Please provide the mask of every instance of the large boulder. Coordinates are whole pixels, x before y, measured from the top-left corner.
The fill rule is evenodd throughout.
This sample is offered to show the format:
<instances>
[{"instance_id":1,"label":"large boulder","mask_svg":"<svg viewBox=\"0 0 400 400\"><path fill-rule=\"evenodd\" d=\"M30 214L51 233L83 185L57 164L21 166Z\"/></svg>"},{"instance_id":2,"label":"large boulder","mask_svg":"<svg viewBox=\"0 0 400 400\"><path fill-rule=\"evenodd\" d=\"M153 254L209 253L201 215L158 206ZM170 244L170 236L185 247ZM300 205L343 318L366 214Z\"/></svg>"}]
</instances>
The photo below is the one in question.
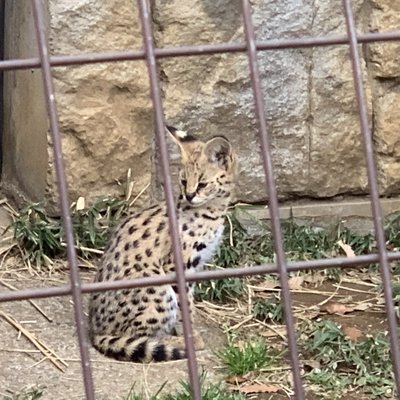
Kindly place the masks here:
<instances>
[{"instance_id":1,"label":"large boulder","mask_svg":"<svg viewBox=\"0 0 400 400\"><path fill-rule=\"evenodd\" d=\"M79 196L92 198L120 192L116 182L125 180L127 170L131 167L134 184L134 196L151 182L151 146L153 134L153 120L146 66L144 61L130 62L107 63L58 68L54 69L54 77L65 161L68 173L68 180L72 201ZM50 44L52 54L70 54L138 49L142 46L141 30L135 5L131 1L121 0L112 0L100 3L94 0L82 0L72 2L68 0L50 0L49 5ZM48 182L49 196L53 199L55 192L52 169L49 169ZM149 190L138 201L149 199Z\"/></svg>"}]
</instances>

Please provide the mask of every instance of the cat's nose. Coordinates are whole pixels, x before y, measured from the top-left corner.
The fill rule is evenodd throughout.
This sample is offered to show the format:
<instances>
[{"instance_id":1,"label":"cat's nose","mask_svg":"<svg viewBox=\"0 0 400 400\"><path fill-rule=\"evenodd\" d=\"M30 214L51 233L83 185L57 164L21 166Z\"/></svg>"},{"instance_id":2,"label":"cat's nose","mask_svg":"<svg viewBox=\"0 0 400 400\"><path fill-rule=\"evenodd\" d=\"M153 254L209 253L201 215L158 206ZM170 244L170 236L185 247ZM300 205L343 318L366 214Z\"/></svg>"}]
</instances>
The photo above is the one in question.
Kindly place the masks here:
<instances>
[{"instance_id":1,"label":"cat's nose","mask_svg":"<svg viewBox=\"0 0 400 400\"><path fill-rule=\"evenodd\" d=\"M194 197L195 197L196 193L186 193L185 195L187 200L190 202L191 202Z\"/></svg>"}]
</instances>

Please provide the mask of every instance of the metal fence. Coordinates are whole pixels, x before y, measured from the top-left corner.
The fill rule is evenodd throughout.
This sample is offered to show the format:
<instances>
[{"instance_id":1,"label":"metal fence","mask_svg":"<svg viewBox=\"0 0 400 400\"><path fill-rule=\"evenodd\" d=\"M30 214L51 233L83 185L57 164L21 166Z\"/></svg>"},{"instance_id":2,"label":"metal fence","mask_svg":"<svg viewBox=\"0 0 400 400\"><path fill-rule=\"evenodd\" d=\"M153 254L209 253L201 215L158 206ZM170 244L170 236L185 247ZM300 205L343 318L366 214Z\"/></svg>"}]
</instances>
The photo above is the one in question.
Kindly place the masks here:
<instances>
[{"instance_id":1,"label":"metal fence","mask_svg":"<svg viewBox=\"0 0 400 400\"><path fill-rule=\"evenodd\" d=\"M41 68L43 76L44 88L53 142L57 180L67 244L67 252L70 275L70 284L56 287L38 288L0 293L0 302L57 296L71 295L73 299L76 327L79 341L82 372L87 400L95 399L94 390L82 302L82 294L95 291L150 286L175 283L178 287L182 309L184 333L187 347L189 375L193 399L200 400L201 396L196 359L185 286L187 282L262 274L278 273L282 290L282 296L295 395L296 399L306 399L302 383L293 317L291 296L288 284L288 272L306 269L317 269L337 267L345 268L359 266L371 263L379 263L385 299L394 375L398 397L400 393L400 357L395 312L392 297L390 261L400 260L400 252L390 252L386 251L382 214L377 183L377 171L374 159L372 137L368 122L367 105L362 79L358 43L400 40L400 31L381 33L357 33L352 8L351 0L343 0L343 12L347 28L347 35L260 41L256 40L252 23L250 0L242 0L242 9L245 38L245 43L239 44L228 43L164 48L154 48L148 0L137 0L142 28L144 50L61 56L50 56L46 37L43 5L41 0L32 0L39 56L35 58L0 61L0 71L16 69ZM147 62L164 182L169 221L176 267L176 275L158 276L122 281L81 284L74 245L67 188L51 67L114 61L143 59ZM269 204L277 263L251 267L189 273L184 272L176 214L169 171L169 161L164 130L164 117L156 65L157 59L165 57L194 56L230 52L247 52L254 98L255 112L258 121L263 163L269 196ZM287 262L284 253L275 181L273 172L268 130L265 119L265 108L257 61L257 52L278 49L299 48L329 45L345 45L349 46L365 156L368 173L369 188L378 253L348 258L342 257L318 260Z\"/></svg>"}]
</instances>

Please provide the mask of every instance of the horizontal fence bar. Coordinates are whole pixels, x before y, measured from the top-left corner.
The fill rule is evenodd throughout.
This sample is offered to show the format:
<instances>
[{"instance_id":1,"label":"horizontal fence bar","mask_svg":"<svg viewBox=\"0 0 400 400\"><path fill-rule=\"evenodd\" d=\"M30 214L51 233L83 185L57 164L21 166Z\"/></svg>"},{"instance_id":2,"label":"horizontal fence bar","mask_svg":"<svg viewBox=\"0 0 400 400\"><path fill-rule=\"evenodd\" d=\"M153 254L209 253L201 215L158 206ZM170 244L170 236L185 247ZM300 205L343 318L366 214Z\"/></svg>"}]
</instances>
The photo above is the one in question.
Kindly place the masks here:
<instances>
[{"instance_id":1,"label":"horizontal fence bar","mask_svg":"<svg viewBox=\"0 0 400 400\"><path fill-rule=\"evenodd\" d=\"M352 268L361 267L370 264L374 264L379 262L379 254L373 254L363 255L352 257L342 257L301 261L287 262L287 268L288 272L296 272L304 270L316 270L332 268ZM187 282L196 282L214 279L222 279L232 277L242 277L267 274L277 274L278 270L276 264L267 264L248 267L232 268L209 270L193 273L189 272L185 274ZM155 276L140 278L133 280L121 280L104 282L86 283L82 283L81 289L83 293L89 293L99 291L123 289L153 286L159 286L165 284L176 283L176 278L174 274L169 274L164 276ZM52 287L27 289L10 292L0 292L0 302L59 296L71 295L71 285L63 285ZM400 252L388 252L388 258L391 262L400 260Z\"/></svg>"},{"instance_id":2,"label":"horizontal fence bar","mask_svg":"<svg viewBox=\"0 0 400 400\"><path fill-rule=\"evenodd\" d=\"M145 60L145 53L143 50L114 51L98 53L87 53L75 55L59 55L50 57L50 64L54 67L110 62L124 61ZM333 36L311 37L307 38L275 39L263 41L256 41L256 49L259 51L327 46L334 45L348 45L349 41L348 37L344 35L331 35ZM154 49L155 57L160 58L209 55L225 53L246 52L246 44L236 43L229 43L225 44L197 45ZM40 68L40 63L39 58L27 58L23 59L17 59L0 61L0 71L23 69ZM390 32L372 33L364 33L357 36L358 43L368 43L400 40L400 31L388 31Z\"/></svg>"}]
</instances>

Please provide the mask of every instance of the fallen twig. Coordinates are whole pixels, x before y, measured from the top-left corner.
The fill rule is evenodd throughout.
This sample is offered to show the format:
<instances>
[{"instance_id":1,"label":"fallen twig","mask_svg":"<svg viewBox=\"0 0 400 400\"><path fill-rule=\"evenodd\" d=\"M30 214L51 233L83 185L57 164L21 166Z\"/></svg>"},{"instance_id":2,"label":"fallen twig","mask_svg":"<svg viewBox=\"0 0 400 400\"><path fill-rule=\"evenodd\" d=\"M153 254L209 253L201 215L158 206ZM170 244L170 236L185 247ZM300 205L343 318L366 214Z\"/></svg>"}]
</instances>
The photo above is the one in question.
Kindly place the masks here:
<instances>
[{"instance_id":1,"label":"fallen twig","mask_svg":"<svg viewBox=\"0 0 400 400\"><path fill-rule=\"evenodd\" d=\"M61 372L65 372L65 367L68 367L68 364L59 357L55 352L42 342L33 334L25 328L17 321L12 317L0 310L0 316L16 329L18 330L19 334L23 334L36 348L40 350L42 354L52 362Z\"/></svg>"}]
</instances>

